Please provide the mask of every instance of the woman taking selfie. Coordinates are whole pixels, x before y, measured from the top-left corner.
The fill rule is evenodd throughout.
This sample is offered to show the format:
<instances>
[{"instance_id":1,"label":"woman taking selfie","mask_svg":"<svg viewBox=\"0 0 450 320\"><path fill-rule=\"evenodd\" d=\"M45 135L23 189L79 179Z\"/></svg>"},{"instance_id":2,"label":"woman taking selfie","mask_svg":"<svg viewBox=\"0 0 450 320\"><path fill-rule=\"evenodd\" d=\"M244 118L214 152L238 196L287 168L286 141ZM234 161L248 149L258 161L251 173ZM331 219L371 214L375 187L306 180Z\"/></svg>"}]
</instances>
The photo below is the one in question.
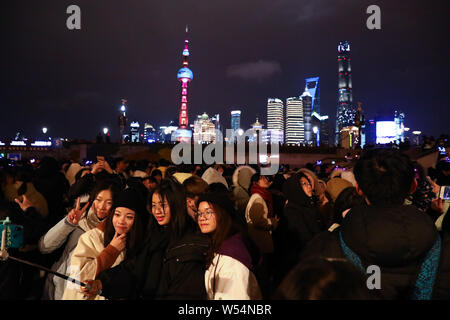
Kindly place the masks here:
<instances>
[{"instance_id":1,"label":"woman taking selfie","mask_svg":"<svg viewBox=\"0 0 450 320\"><path fill-rule=\"evenodd\" d=\"M127 257L133 257L142 242L146 211L143 200L135 190L131 189L126 189L119 194L112 214L103 222L95 228L83 234L80 238L70 260L70 277L77 279L90 279L94 278L102 271L117 265ZM62 298L64 300L81 300L87 298L80 292L80 286L70 283L67 286ZM98 295L89 299L102 300L106 298Z\"/></svg>"},{"instance_id":2,"label":"woman taking selfie","mask_svg":"<svg viewBox=\"0 0 450 320\"><path fill-rule=\"evenodd\" d=\"M183 186L174 179L164 179L148 200L148 205L151 209L153 217L148 224L147 235L143 248L136 257L126 260L117 266L100 273L97 278L86 278L92 289L83 288L84 293L90 296L102 290L102 295L110 299L204 299L206 295L204 283L204 254L208 248L208 243L204 236L196 232L196 224L188 215L186 208L186 199Z\"/></svg>"}]
</instances>

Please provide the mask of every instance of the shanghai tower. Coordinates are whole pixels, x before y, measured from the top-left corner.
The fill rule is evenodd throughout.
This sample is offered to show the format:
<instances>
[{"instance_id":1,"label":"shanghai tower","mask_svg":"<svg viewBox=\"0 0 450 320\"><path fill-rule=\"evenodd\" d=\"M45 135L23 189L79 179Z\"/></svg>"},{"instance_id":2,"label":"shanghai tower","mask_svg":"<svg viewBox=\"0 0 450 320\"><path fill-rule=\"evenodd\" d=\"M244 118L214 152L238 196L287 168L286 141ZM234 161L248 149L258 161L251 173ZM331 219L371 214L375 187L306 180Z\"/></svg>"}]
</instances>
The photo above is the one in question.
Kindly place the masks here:
<instances>
[{"instance_id":1,"label":"shanghai tower","mask_svg":"<svg viewBox=\"0 0 450 320\"><path fill-rule=\"evenodd\" d=\"M338 47L338 53L337 57L338 65L338 103L336 117L335 144L339 146L340 140L340 131L345 127L353 125L354 119L356 112L353 103L351 71L350 46L349 41L340 41Z\"/></svg>"}]
</instances>

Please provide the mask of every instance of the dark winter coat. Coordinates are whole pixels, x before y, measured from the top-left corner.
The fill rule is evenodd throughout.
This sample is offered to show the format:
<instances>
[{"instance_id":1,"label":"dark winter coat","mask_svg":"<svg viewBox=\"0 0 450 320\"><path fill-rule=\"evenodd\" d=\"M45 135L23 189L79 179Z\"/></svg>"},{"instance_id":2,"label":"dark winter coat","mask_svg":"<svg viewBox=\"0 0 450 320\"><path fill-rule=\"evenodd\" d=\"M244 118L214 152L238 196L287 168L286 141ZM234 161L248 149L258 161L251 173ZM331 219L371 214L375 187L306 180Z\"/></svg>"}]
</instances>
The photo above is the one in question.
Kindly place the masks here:
<instances>
[{"instance_id":1,"label":"dark winter coat","mask_svg":"<svg viewBox=\"0 0 450 320\"><path fill-rule=\"evenodd\" d=\"M188 233L174 244L169 246L170 232L169 227L161 227L155 222L151 222L151 231L142 250L135 258L124 261L120 265L100 273L97 278L102 281L102 295L109 299L170 299L174 300L185 299L205 299L206 295L204 278L205 268L205 254L209 246L208 239L203 236L192 233Z\"/></svg>"},{"instance_id":2,"label":"dark winter coat","mask_svg":"<svg viewBox=\"0 0 450 320\"><path fill-rule=\"evenodd\" d=\"M313 199L305 194L300 184L299 176L295 175L285 182L283 190L288 202L284 209L283 215L280 221L278 234L281 247L275 250L282 250L281 254L282 258L283 274L287 273L292 267L296 265L299 259L300 253L310 240L317 234L324 230L324 227L319 210Z\"/></svg>"},{"instance_id":3,"label":"dark winter coat","mask_svg":"<svg viewBox=\"0 0 450 320\"><path fill-rule=\"evenodd\" d=\"M421 265L425 256L436 240L438 233L431 219L425 214L412 205L408 205L385 207L377 207L364 205L351 209L344 219L340 228L333 232L325 231L313 239L302 254L302 259L313 256L336 258L345 258L339 240L339 229L346 245L359 256L365 269L370 265L378 265L381 270L381 296L386 299L409 299ZM450 237L444 237L442 243L440 262L433 293L433 299L450 299Z\"/></svg>"},{"instance_id":4,"label":"dark winter coat","mask_svg":"<svg viewBox=\"0 0 450 320\"><path fill-rule=\"evenodd\" d=\"M163 261L163 265L157 298L162 299L179 300L184 299L193 300L206 299L205 279L206 263L205 261L206 253L209 247L209 238L205 235L193 233L189 233L166 251Z\"/></svg>"}]
</instances>

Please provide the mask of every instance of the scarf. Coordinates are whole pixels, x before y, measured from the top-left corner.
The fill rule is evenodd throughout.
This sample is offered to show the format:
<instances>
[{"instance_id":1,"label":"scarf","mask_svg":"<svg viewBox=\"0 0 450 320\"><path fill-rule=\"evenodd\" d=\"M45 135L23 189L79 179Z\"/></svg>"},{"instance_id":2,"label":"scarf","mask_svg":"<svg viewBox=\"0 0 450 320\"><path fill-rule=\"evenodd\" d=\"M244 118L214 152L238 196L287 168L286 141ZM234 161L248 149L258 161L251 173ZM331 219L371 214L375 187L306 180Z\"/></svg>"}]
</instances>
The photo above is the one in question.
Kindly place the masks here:
<instances>
[{"instance_id":1,"label":"scarf","mask_svg":"<svg viewBox=\"0 0 450 320\"><path fill-rule=\"evenodd\" d=\"M78 224L80 228L82 228L85 232L93 229L98 226L101 222L98 218L96 214L92 205L91 206L88 211L88 213L84 215L84 217L80 220Z\"/></svg>"},{"instance_id":2,"label":"scarf","mask_svg":"<svg viewBox=\"0 0 450 320\"><path fill-rule=\"evenodd\" d=\"M251 188L251 194L259 194L264 200L268 208L268 218L272 218L274 217L273 208L273 200L271 192L264 188L263 188L256 183L253 183L252 187Z\"/></svg>"}]
</instances>

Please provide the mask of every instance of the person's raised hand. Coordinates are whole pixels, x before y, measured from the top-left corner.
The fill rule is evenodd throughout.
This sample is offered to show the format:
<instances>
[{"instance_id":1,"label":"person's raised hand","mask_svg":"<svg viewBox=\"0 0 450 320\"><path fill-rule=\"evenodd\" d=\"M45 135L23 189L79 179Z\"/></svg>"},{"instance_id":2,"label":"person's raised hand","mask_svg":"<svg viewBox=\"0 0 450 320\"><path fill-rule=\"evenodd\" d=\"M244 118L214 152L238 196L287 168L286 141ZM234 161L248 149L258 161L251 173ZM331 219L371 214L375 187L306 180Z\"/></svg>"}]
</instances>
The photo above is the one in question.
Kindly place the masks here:
<instances>
[{"instance_id":1,"label":"person's raised hand","mask_svg":"<svg viewBox=\"0 0 450 320\"><path fill-rule=\"evenodd\" d=\"M108 162L105 160L103 160L102 163L102 168L107 172L110 174L114 173L113 172L113 171L110 166Z\"/></svg>"},{"instance_id":2,"label":"person's raised hand","mask_svg":"<svg viewBox=\"0 0 450 320\"><path fill-rule=\"evenodd\" d=\"M83 208L80 209L80 197L78 197L77 200L76 206L70 211L67 217L68 221L72 224L77 225L80 220L85 212L89 204L89 202L86 203Z\"/></svg>"},{"instance_id":3,"label":"person's raised hand","mask_svg":"<svg viewBox=\"0 0 450 320\"><path fill-rule=\"evenodd\" d=\"M110 243L111 245L119 251L121 251L125 249L126 245L126 233L120 235L116 232L113 238Z\"/></svg>"},{"instance_id":4,"label":"person's raised hand","mask_svg":"<svg viewBox=\"0 0 450 320\"><path fill-rule=\"evenodd\" d=\"M433 199L431 203L431 209L434 211L441 213L443 213L444 201L442 198L435 198L437 199Z\"/></svg>"},{"instance_id":5,"label":"person's raised hand","mask_svg":"<svg viewBox=\"0 0 450 320\"><path fill-rule=\"evenodd\" d=\"M21 210L25 212L29 207L34 207L34 204L27 198L25 194L22 196L22 200L19 199L21 198L15 198L15 202L20 206Z\"/></svg>"}]
</instances>

